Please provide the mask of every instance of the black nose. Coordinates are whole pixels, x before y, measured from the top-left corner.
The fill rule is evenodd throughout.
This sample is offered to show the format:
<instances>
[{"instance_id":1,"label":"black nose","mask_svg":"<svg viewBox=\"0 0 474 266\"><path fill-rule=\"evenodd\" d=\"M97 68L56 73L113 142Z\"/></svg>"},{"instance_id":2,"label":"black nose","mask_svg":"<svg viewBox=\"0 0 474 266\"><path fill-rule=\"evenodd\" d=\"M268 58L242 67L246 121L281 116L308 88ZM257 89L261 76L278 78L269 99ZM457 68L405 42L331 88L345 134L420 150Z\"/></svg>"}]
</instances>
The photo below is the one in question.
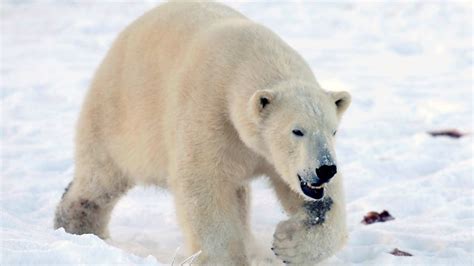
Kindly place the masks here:
<instances>
[{"instance_id":1,"label":"black nose","mask_svg":"<svg viewBox=\"0 0 474 266\"><path fill-rule=\"evenodd\" d=\"M337 172L337 167L334 165L323 165L316 169L316 173L321 182L328 182Z\"/></svg>"}]
</instances>

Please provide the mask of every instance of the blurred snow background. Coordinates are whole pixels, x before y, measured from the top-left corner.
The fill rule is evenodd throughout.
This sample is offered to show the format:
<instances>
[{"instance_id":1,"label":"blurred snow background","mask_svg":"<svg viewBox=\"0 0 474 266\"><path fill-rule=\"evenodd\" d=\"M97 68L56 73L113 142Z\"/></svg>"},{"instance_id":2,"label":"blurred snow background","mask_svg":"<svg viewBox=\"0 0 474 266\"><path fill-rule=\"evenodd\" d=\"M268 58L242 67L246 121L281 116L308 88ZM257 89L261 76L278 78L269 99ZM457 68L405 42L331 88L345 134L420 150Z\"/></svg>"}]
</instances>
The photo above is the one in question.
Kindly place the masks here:
<instances>
[{"instance_id":1,"label":"blurred snow background","mask_svg":"<svg viewBox=\"0 0 474 266\"><path fill-rule=\"evenodd\" d=\"M460 139L428 136L425 132L434 129L457 128L464 132L472 132L473 120L473 15L472 2L332 2L308 3L299 1L290 3L238 2L227 3L252 19L268 26L302 54L312 67L321 84L329 90L347 89L353 94L353 104L344 118L338 137L338 157L345 179L350 240L344 249L328 261L327 265L473 265L474 233L472 134ZM75 236L51 229L54 209L73 172L73 139L75 122L85 93L94 72L117 33L133 20L158 3L151 1L32 1L2 0L0 4L1 28L1 183L0 206L1 244L0 265L27 264L169 264L176 249L184 243L176 223L170 194L155 188L136 188L120 201L114 212L110 226L112 238L107 243L92 235ZM255 232L262 246L269 249L274 226L285 217L265 179L254 183L252 220ZM396 220L365 226L359 222L368 211L387 209ZM413 257L398 257L388 254L394 247L412 253ZM180 250L178 258L186 255Z\"/></svg>"}]
</instances>

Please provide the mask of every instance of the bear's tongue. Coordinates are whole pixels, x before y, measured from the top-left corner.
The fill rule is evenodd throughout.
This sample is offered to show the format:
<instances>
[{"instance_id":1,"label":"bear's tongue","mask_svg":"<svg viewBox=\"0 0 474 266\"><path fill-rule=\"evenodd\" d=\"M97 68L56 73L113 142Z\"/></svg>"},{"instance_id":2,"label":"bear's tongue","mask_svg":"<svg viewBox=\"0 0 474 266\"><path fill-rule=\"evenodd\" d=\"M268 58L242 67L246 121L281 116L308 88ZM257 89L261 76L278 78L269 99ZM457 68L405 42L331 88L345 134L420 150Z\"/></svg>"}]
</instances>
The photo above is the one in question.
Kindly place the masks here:
<instances>
[{"instance_id":1,"label":"bear's tongue","mask_svg":"<svg viewBox=\"0 0 474 266\"><path fill-rule=\"evenodd\" d=\"M319 200L320 199L324 196L324 188L322 187L317 188L309 186L308 184L300 179L300 185L303 192L306 196Z\"/></svg>"}]
</instances>

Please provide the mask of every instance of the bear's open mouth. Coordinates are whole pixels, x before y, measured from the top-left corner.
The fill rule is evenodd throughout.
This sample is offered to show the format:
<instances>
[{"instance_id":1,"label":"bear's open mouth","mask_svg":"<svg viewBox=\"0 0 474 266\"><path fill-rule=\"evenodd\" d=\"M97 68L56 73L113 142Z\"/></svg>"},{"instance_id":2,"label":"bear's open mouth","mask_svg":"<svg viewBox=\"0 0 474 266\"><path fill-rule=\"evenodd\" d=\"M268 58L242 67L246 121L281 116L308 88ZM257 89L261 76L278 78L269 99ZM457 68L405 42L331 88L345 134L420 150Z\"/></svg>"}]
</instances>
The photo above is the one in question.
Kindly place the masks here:
<instances>
[{"instance_id":1,"label":"bear's open mouth","mask_svg":"<svg viewBox=\"0 0 474 266\"><path fill-rule=\"evenodd\" d=\"M305 195L314 199L321 199L324 195L324 189L323 185L315 187L316 186L312 186L305 181L298 175L299 180L300 182L300 186L302 190Z\"/></svg>"}]
</instances>

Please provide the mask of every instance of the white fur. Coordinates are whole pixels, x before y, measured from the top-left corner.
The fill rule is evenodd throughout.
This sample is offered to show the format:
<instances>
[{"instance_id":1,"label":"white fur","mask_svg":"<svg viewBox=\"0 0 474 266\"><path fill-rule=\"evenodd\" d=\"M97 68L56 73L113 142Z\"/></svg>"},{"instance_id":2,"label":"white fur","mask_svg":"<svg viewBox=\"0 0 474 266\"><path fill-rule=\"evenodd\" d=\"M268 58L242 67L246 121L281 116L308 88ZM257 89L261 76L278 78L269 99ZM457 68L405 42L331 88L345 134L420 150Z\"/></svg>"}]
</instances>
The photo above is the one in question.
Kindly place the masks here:
<instances>
[{"instance_id":1,"label":"white fur","mask_svg":"<svg viewBox=\"0 0 474 266\"><path fill-rule=\"evenodd\" d=\"M249 263L249 243L252 238L249 227L248 210L250 197L249 180L263 174L271 178L280 201L289 214L294 215L291 221L304 219L302 204L307 197L302 194L296 174L300 169L314 169L320 163L315 155L322 144L334 157L334 139L332 134L351 98L346 92L332 93L322 90L308 65L299 55L270 30L251 21L232 9L216 3L180 3L174 2L161 5L142 16L120 34L97 71L83 106L77 128L76 149L76 170L73 182L57 208L55 227L63 227L70 233L94 233L104 238L108 236L107 225L113 205L127 190L137 184L153 184L168 188L173 192L179 222L191 253L202 250L197 263L231 265ZM325 255L316 256L322 260L336 251L345 235L344 202L338 174L327 188L327 194L333 197L336 206L329 212L327 224L296 236L307 242L299 245L327 250ZM302 127L307 133L306 138L297 139L291 132L294 126ZM262 108L261 97L267 98L268 104ZM288 234L280 225L276 232ZM309 248L300 248L306 253Z\"/></svg>"}]
</instances>

